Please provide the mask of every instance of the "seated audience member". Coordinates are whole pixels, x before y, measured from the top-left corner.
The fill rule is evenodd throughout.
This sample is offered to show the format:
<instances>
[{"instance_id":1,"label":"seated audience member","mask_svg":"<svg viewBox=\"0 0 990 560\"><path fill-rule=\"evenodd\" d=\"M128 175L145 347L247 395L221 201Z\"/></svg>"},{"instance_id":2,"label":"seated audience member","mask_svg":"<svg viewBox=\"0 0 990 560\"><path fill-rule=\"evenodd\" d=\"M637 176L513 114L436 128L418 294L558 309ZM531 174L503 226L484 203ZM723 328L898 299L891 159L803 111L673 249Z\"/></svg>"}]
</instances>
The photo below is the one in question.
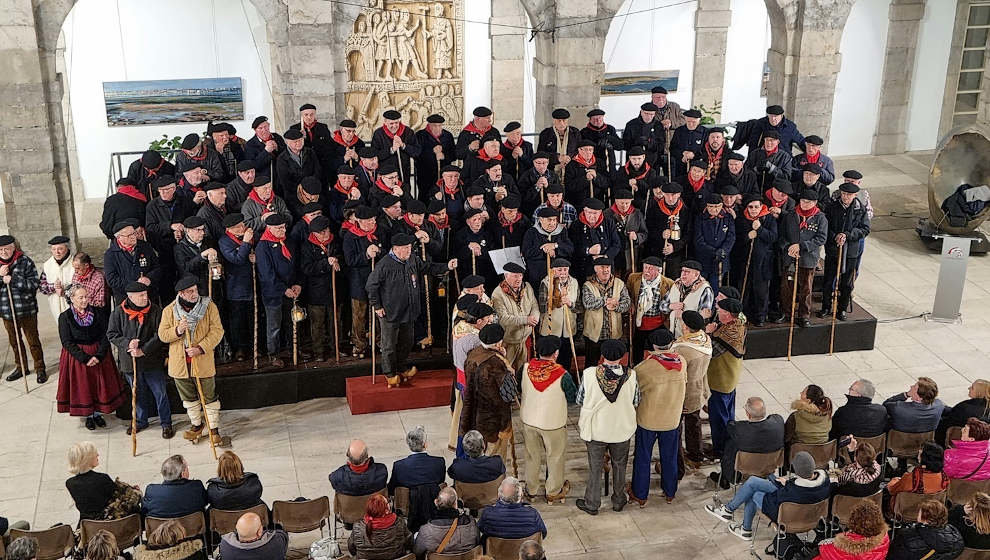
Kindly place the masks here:
<instances>
[{"instance_id":1,"label":"seated audience member","mask_svg":"<svg viewBox=\"0 0 990 560\"><path fill-rule=\"evenodd\" d=\"M86 560L122 560L119 548L114 535L106 530L97 530L85 545L85 556Z\"/></svg>"},{"instance_id":2,"label":"seated audience member","mask_svg":"<svg viewBox=\"0 0 990 560\"><path fill-rule=\"evenodd\" d=\"M887 560L950 560L958 557L964 549L963 537L957 529L948 523L948 512L942 503L932 500L921 504L916 522L902 528L898 528L889 549Z\"/></svg>"},{"instance_id":3,"label":"seated audience member","mask_svg":"<svg viewBox=\"0 0 990 560\"><path fill-rule=\"evenodd\" d=\"M69 472L74 475L66 480L65 485L80 514L80 520L101 520L105 518L104 511L113 497L116 487L115 481L106 474L94 470L99 464L99 454L95 445L87 440L72 445L67 454Z\"/></svg>"},{"instance_id":4,"label":"seated audience member","mask_svg":"<svg viewBox=\"0 0 990 560\"><path fill-rule=\"evenodd\" d=\"M30 530L30 525L27 521L21 520L10 524L7 518L0 516L0 537L8 537L11 529Z\"/></svg>"},{"instance_id":5,"label":"seated audience member","mask_svg":"<svg viewBox=\"0 0 990 560\"><path fill-rule=\"evenodd\" d=\"M246 472L240 459L233 451L225 451L219 458L217 469L217 477L210 479L206 485L209 507L221 510L238 510L247 509L262 503L263 486L256 473Z\"/></svg>"},{"instance_id":6,"label":"seated audience member","mask_svg":"<svg viewBox=\"0 0 990 560\"><path fill-rule=\"evenodd\" d=\"M859 443L853 437L848 445L848 449L854 460L843 467L839 474L837 482L833 484L833 494L839 494L848 496L861 497L869 496L876 493L880 489L881 481L881 469L876 460L877 451L870 443Z\"/></svg>"},{"instance_id":7,"label":"seated audience member","mask_svg":"<svg viewBox=\"0 0 990 560\"><path fill-rule=\"evenodd\" d=\"M832 423L832 402L818 385L810 384L802 391L799 399L792 402L791 407L794 411L787 419L785 425L785 441L788 445L792 443L815 444L822 444L829 441L829 434Z\"/></svg>"},{"instance_id":8,"label":"seated audience member","mask_svg":"<svg viewBox=\"0 0 990 560\"><path fill-rule=\"evenodd\" d=\"M529 504L522 501L523 487L519 480L513 477L506 477L499 486L498 493L498 499L494 505L485 507L481 511L478 522L478 527L484 538L493 537L508 539L524 538L539 532L545 539L547 535L547 529L539 512Z\"/></svg>"},{"instance_id":9,"label":"seated audience member","mask_svg":"<svg viewBox=\"0 0 990 560\"><path fill-rule=\"evenodd\" d=\"M819 553L815 560L880 560L886 557L890 544L887 532L888 528L879 506L872 502L865 502L856 506L850 514L848 522L848 530L839 534L833 539L824 540L819 543Z\"/></svg>"},{"instance_id":10,"label":"seated audience member","mask_svg":"<svg viewBox=\"0 0 990 560\"><path fill-rule=\"evenodd\" d=\"M162 484L150 484L146 487L142 507L142 513L147 516L163 518L174 518L205 510L207 503L207 493L201 481L197 479L190 479L188 465L186 461L182 455L173 455L164 461L161 468L163 480Z\"/></svg>"},{"instance_id":11,"label":"seated audience member","mask_svg":"<svg viewBox=\"0 0 990 560\"><path fill-rule=\"evenodd\" d=\"M938 389L936 382L929 377L921 377L905 392L890 397L883 403L890 416L892 429L909 433L921 433L936 430L945 405L937 399Z\"/></svg>"},{"instance_id":12,"label":"seated audience member","mask_svg":"<svg viewBox=\"0 0 990 560\"><path fill-rule=\"evenodd\" d=\"M955 505L949 512L949 523L957 529L962 536L966 548L982 550L990 550L990 495L983 492L978 492L965 504Z\"/></svg>"},{"instance_id":13,"label":"seated audience member","mask_svg":"<svg viewBox=\"0 0 990 560\"><path fill-rule=\"evenodd\" d=\"M466 510L458 509L458 499L456 491L451 487L446 487L439 492L435 503L436 507L430 520L421 526L415 537L413 551L420 560L424 559L429 552L440 552L450 554L458 554L466 552L474 548L480 544L479 530L475 521ZM446 536L456 519L457 525L444 548L439 546Z\"/></svg>"},{"instance_id":14,"label":"seated audience member","mask_svg":"<svg viewBox=\"0 0 990 560\"><path fill-rule=\"evenodd\" d=\"M380 491L386 487L388 475L386 466L375 462L373 457L369 456L366 444L361 440L354 439L351 443L346 454L347 462L329 475L330 482L335 492L351 496L365 496Z\"/></svg>"},{"instance_id":15,"label":"seated audience member","mask_svg":"<svg viewBox=\"0 0 990 560\"><path fill-rule=\"evenodd\" d=\"M486 444L482 435L476 430L471 430L464 434L462 445L467 456L466 458L455 458L446 473L456 482L473 483L489 482L505 474L505 466L501 456L488 456L483 454Z\"/></svg>"},{"instance_id":16,"label":"seated audience member","mask_svg":"<svg viewBox=\"0 0 990 560\"><path fill-rule=\"evenodd\" d=\"M139 544L134 550L134 560L209 560L202 539L197 536L188 537L184 527L177 520L169 520L157 527L149 536L146 544Z\"/></svg>"},{"instance_id":17,"label":"seated audience member","mask_svg":"<svg viewBox=\"0 0 990 560\"><path fill-rule=\"evenodd\" d=\"M377 493L367 500L365 517L355 523L347 542L348 551L352 557L364 560L392 560L402 557L412 549L412 534L407 526L405 518L392 512L387 498Z\"/></svg>"},{"instance_id":18,"label":"seated audience member","mask_svg":"<svg viewBox=\"0 0 990 560\"><path fill-rule=\"evenodd\" d=\"M928 494L934 494L946 489L948 485L948 479L943 472L943 448L935 442L926 442L919 454L918 465L901 477L892 478L886 487L890 497L889 511L893 511L894 504L898 493L905 492Z\"/></svg>"},{"instance_id":19,"label":"seated audience member","mask_svg":"<svg viewBox=\"0 0 990 560\"><path fill-rule=\"evenodd\" d=\"M730 483L736 479L735 464L737 452L766 453L782 449L784 445L785 422L779 414L772 414L767 416L764 401L758 397L749 397L744 407L747 419L730 421L727 425L727 436L725 449L721 461L721 473L715 471L708 476L723 489L729 488Z\"/></svg>"},{"instance_id":20,"label":"seated audience member","mask_svg":"<svg viewBox=\"0 0 990 560\"><path fill-rule=\"evenodd\" d=\"M847 402L836 409L832 417L832 425L829 435L829 440L833 439L838 440L847 435L852 435L859 438L866 438L878 436L888 431L889 420L886 408L881 404L871 402L876 392L874 384L866 379L859 379L850 386L846 396Z\"/></svg>"},{"instance_id":21,"label":"seated audience member","mask_svg":"<svg viewBox=\"0 0 990 560\"><path fill-rule=\"evenodd\" d=\"M445 482L445 458L427 454L427 436L423 426L416 426L406 435L406 443L411 452L409 456L394 462L388 486L390 494L394 494L397 487L409 488L409 502L408 511L397 512L406 517L410 531L415 531L428 520L441 484Z\"/></svg>"},{"instance_id":22,"label":"seated audience member","mask_svg":"<svg viewBox=\"0 0 990 560\"><path fill-rule=\"evenodd\" d=\"M285 559L288 546L288 537L286 531L280 528L266 530L260 517L254 513L246 513L237 520L234 532L223 535L219 547L219 556L226 560L281 560Z\"/></svg>"},{"instance_id":23,"label":"seated audience member","mask_svg":"<svg viewBox=\"0 0 990 560\"><path fill-rule=\"evenodd\" d=\"M35 560L37 556L39 545L38 540L34 537L24 536L26 537L20 537L12 541L6 548L6 560Z\"/></svg>"},{"instance_id":24,"label":"seated audience member","mask_svg":"<svg viewBox=\"0 0 990 560\"><path fill-rule=\"evenodd\" d=\"M545 555L544 550L541 544L535 540L525 540L521 546L519 552L519 560L545 560Z\"/></svg>"},{"instance_id":25,"label":"seated audience member","mask_svg":"<svg viewBox=\"0 0 990 560\"><path fill-rule=\"evenodd\" d=\"M829 498L830 489L829 478L825 471L815 469L815 461L808 452L803 451L796 454L792 461L791 468L797 478L789 478L782 481L771 474L768 478L751 477L740 487L736 495L729 503L722 505L707 504L704 509L717 518L729 523L730 532L743 540L752 540L753 521L758 508L775 523L780 504L784 502L790 502L802 504L813 504ZM733 512L741 506L745 506L742 524L733 524Z\"/></svg>"},{"instance_id":26,"label":"seated audience member","mask_svg":"<svg viewBox=\"0 0 990 560\"><path fill-rule=\"evenodd\" d=\"M953 447L946 449L944 453L943 465L943 472L950 479L963 479L975 481L990 480L990 440L990 425L976 418L970 418L962 429L961 439L952 442Z\"/></svg>"},{"instance_id":27,"label":"seated audience member","mask_svg":"<svg viewBox=\"0 0 990 560\"><path fill-rule=\"evenodd\" d=\"M970 418L977 418L985 422L990 421L990 381L979 379L973 382L969 388L968 393L969 398L951 407L946 406L941 416L936 432L935 439L936 443L944 444L947 430L951 427L963 427Z\"/></svg>"}]
</instances>

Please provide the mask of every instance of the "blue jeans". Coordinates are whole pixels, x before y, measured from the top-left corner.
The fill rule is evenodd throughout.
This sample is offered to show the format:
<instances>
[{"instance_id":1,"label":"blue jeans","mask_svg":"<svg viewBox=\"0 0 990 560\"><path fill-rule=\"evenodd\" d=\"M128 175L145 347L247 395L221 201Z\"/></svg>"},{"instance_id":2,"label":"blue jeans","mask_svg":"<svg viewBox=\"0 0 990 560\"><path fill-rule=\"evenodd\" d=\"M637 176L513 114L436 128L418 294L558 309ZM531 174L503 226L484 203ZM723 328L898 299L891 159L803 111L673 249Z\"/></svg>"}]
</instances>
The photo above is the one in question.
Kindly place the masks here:
<instances>
[{"instance_id":1,"label":"blue jeans","mask_svg":"<svg viewBox=\"0 0 990 560\"><path fill-rule=\"evenodd\" d=\"M742 526L744 530L752 530L753 519L762 505L765 494L771 493L777 491L779 487L774 481L775 477L771 474L769 478L750 477L738 490L735 496L725 507L730 511L734 511L740 506L745 504L744 516Z\"/></svg>"},{"instance_id":2,"label":"blue jeans","mask_svg":"<svg viewBox=\"0 0 990 560\"><path fill-rule=\"evenodd\" d=\"M665 495L671 498L675 497L678 485L678 457L680 449L680 428L666 431L651 431L638 426L635 435L635 450L631 488L633 495L637 498L643 500L648 499L651 470L651 457L654 444L659 442L661 473L661 485Z\"/></svg>"},{"instance_id":3,"label":"blue jeans","mask_svg":"<svg viewBox=\"0 0 990 560\"><path fill-rule=\"evenodd\" d=\"M162 427L167 427L172 425L170 406L166 390L166 377L163 371L138 371L137 410L132 412L136 414L137 428L142 429L149 425L148 419L151 406L156 406ZM133 373L122 373L128 384L133 384Z\"/></svg>"},{"instance_id":4,"label":"blue jeans","mask_svg":"<svg viewBox=\"0 0 990 560\"><path fill-rule=\"evenodd\" d=\"M712 390L708 402L708 412L710 424L713 448L715 456L721 458L724 451L725 442L727 435L727 423L734 420L736 392L724 393Z\"/></svg>"}]
</instances>

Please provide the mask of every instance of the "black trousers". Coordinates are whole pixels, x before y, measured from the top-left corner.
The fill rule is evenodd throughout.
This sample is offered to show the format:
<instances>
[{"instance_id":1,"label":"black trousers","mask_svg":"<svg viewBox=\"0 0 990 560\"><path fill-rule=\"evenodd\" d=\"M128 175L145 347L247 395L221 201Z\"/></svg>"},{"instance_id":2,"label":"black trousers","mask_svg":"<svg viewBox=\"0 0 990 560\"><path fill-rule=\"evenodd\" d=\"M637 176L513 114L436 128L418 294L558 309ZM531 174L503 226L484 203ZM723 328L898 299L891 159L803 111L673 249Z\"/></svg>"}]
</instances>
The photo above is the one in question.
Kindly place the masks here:
<instances>
[{"instance_id":1,"label":"black trousers","mask_svg":"<svg viewBox=\"0 0 990 560\"><path fill-rule=\"evenodd\" d=\"M379 321L381 331L382 373L387 377L392 377L403 371L414 342L414 326L413 322L405 323L393 323L383 319Z\"/></svg>"},{"instance_id":2,"label":"black trousers","mask_svg":"<svg viewBox=\"0 0 990 560\"><path fill-rule=\"evenodd\" d=\"M846 257L845 262L845 268L839 276L837 310L847 310L851 299L857 271L859 264L859 257ZM822 308L831 311L833 292L836 279L837 254L832 255L826 254L822 289L823 293Z\"/></svg>"},{"instance_id":3,"label":"black trousers","mask_svg":"<svg viewBox=\"0 0 990 560\"><path fill-rule=\"evenodd\" d=\"M228 307L231 311L228 320L229 322L228 339L234 352L241 350L251 352L253 349L253 338L254 320L253 315L254 309L252 300L246 301L232 301L228 302Z\"/></svg>"},{"instance_id":4,"label":"black trousers","mask_svg":"<svg viewBox=\"0 0 990 560\"><path fill-rule=\"evenodd\" d=\"M755 320L764 321L767 316L769 301L770 287L772 282L772 278L758 278L751 272L747 280L747 286L745 289L745 301L743 302L745 314Z\"/></svg>"},{"instance_id":5,"label":"black trousers","mask_svg":"<svg viewBox=\"0 0 990 560\"><path fill-rule=\"evenodd\" d=\"M630 366L633 366L643 360L644 351L647 347L649 337L655 329L648 330L640 329L636 329L633 338L633 344L632 353L629 362Z\"/></svg>"},{"instance_id":6,"label":"black trousers","mask_svg":"<svg viewBox=\"0 0 990 560\"><path fill-rule=\"evenodd\" d=\"M601 355L601 346L600 342L591 341L588 337L584 337L585 351L585 368L598 365Z\"/></svg>"}]
</instances>

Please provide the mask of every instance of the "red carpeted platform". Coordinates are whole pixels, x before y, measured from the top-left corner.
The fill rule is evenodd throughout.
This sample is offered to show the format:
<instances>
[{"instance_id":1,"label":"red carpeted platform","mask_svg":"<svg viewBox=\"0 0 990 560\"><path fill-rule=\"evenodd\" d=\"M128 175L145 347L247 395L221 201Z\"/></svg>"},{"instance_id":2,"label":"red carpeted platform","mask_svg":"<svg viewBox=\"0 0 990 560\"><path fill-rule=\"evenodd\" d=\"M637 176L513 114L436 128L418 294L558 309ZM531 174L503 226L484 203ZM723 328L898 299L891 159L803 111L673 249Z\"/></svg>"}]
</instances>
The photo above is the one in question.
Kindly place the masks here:
<instances>
[{"instance_id":1,"label":"red carpeted platform","mask_svg":"<svg viewBox=\"0 0 990 560\"><path fill-rule=\"evenodd\" d=\"M376 376L376 382L373 386L371 376L352 377L346 378L346 398L352 414L360 414L431 407L449 405L454 374L453 370L432 370L430 371L420 371L411 381L396 388L388 389L384 376Z\"/></svg>"}]
</instances>

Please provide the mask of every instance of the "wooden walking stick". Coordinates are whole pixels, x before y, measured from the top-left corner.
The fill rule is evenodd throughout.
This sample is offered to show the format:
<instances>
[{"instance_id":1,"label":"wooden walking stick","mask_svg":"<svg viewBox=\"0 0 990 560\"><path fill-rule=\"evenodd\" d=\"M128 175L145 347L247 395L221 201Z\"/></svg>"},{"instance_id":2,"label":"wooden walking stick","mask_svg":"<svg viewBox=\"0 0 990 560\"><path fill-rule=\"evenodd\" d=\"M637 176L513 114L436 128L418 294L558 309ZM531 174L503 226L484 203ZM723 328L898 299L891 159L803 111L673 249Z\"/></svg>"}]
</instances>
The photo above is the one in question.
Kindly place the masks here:
<instances>
[{"instance_id":1,"label":"wooden walking stick","mask_svg":"<svg viewBox=\"0 0 990 560\"><path fill-rule=\"evenodd\" d=\"M751 239L750 246L748 252L744 273L743 283L740 296L741 301L745 302L745 295L748 281L748 277L750 269L751 264L751 260L755 243L755 239Z\"/></svg>"},{"instance_id":2,"label":"wooden walking stick","mask_svg":"<svg viewBox=\"0 0 990 560\"><path fill-rule=\"evenodd\" d=\"M798 280L798 258L794 258L793 288L792 292L791 305L790 324L788 337L787 354L787 360L790 361L791 357L792 346L794 327L794 322L796 307L796 300Z\"/></svg>"},{"instance_id":3,"label":"wooden walking stick","mask_svg":"<svg viewBox=\"0 0 990 560\"><path fill-rule=\"evenodd\" d=\"M429 273L423 275L424 281L425 303L425 309L427 321L427 328L426 345L432 346L433 341L432 332L432 322L430 300L431 293L430 292ZM421 244L422 256L424 263L426 262L426 248L425 244Z\"/></svg>"},{"instance_id":4,"label":"wooden walking stick","mask_svg":"<svg viewBox=\"0 0 990 560\"><path fill-rule=\"evenodd\" d=\"M293 340L292 338L293 350L293 365L298 366L298 340L297 335L298 329L295 314L297 298L293 298L293 306L290 312L290 319L292 323L292 332Z\"/></svg>"},{"instance_id":5,"label":"wooden walking stick","mask_svg":"<svg viewBox=\"0 0 990 560\"><path fill-rule=\"evenodd\" d=\"M476 275L476 257L473 251L471 251L471 261L472 275Z\"/></svg>"},{"instance_id":6,"label":"wooden walking stick","mask_svg":"<svg viewBox=\"0 0 990 560\"><path fill-rule=\"evenodd\" d=\"M629 347L631 352L633 343L635 323L635 312L634 310L635 306L631 303L629 309ZM630 255L631 267L630 278L635 272L635 249L634 242L630 239Z\"/></svg>"},{"instance_id":7,"label":"wooden walking stick","mask_svg":"<svg viewBox=\"0 0 990 560\"><path fill-rule=\"evenodd\" d=\"M374 386L376 380L376 369L375 346L375 329L376 315L373 303L370 307L371 333L371 354L372 382ZM371 271L374 272L375 262L373 258L371 260ZM369 302L370 304L370 297Z\"/></svg>"},{"instance_id":8,"label":"wooden walking stick","mask_svg":"<svg viewBox=\"0 0 990 560\"><path fill-rule=\"evenodd\" d=\"M258 348L258 303L257 292L256 269L256 264L252 259L251 264L253 299L253 367L256 371L258 368L258 359L259 355ZM254 252L253 249L249 256L254 256Z\"/></svg>"},{"instance_id":9,"label":"wooden walking stick","mask_svg":"<svg viewBox=\"0 0 990 560\"><path fill-rule=\"evenodd\" d=\"M570 311L567 305L562 302L562 308L564 311L564 325L562 325L562 332L566 326L568 333L568 337L572 354L572 365L576 375L578 372L578 368L577 364L575 343L574 342L572 329L570 327Z\"/></svg>"},{"instance_id":10,"label":"wooden walking stick","mask_svg":"<svg viewBox=\"0 0 990 560\"><path fill-rule=\"evenodd\" d=\"M336 363L340 363L339 333L338 328L337 288L336 277L336 270L332 269L331 271L332 279L332 292L334 337L335 355Z\"/></svg>"},{"instance_id":11,"label":"wooden walking stick","mask_svg":"<svg viewBox=\"0 0 990 560\"><path fill-rule=\"evenodd\" d=\"M212 438L212 427L207 412L205 398L200 378L192 373L192 361L186 361L187 374L195 379L195 381L202 410L203 419L205 424L205 428L207 432L207 437L210 443L211 450L215 460L218 460L215 444ZM186 349L192 348L191 337L188 327L185 333Z\"/></svg>"},{"instance_id":12,"label":"wooden walking stick","mask_svg":"<svg viewBox=\"0 0 990 560\"><path fill-rule=\"evenodd\" d=\"M829 350L829 355L833 355L835 335L835 330L837 314L837 305L839 286L842 269L842 263L844 244L838 246L838 253L836 267L836 275L833 287L833 291L831 300L832 310L832 316L830 337Z\"/></svg>"},{"instance_id":13,"label":"wooden walking stick","mask_svg":"<svg viewBox=\"0 0 990 560\"><path fill-rule=\"evenodd\" d=\"M132 386L132 397L131 402L132 406L131 431L132 457L136 456L137 450L137 382L138 384L136 358L133 354L131 356L133 377Z\"/></svg>"},{"instance_id":14,"label":"wooden walking stick","mask_svg":"<svg viewBox=\"0 0 990 560\"><path fill-rule=\"evenodd\" d=\"M594 188L593 179L588 179L589 187L589 194L590 198L594 198Z\"/></svg>"},{"instance_id":15,"label":"wooden walking stick","mask_svg":"<svg viewBox=\"0 0 990 560\"><path fill-rule=\"evenodd\" d=\"M30 392L27 379L28 369L27 363L20 330L16 315L16 311L12 294L12 289L10 284L6 284L8 298L15 335L16 349L16 354L20 362L21 371L24 382L26 394Z\"/></svg>"}]
</instances>

